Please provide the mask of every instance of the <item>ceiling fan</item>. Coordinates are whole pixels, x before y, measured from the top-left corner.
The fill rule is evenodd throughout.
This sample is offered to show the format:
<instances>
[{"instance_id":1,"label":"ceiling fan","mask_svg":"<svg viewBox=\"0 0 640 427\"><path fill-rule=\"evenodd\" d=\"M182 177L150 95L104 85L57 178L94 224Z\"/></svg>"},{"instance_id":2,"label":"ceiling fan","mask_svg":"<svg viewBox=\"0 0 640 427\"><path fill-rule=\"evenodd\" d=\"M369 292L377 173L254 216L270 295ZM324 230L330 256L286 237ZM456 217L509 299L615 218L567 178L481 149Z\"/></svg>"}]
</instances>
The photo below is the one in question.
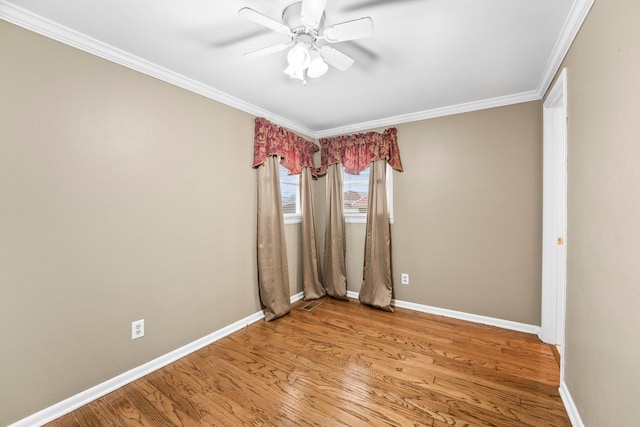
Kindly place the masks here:
<instances>
[{"instance_id":1,"label":"ceiling fan","mask_svg":"<svg viewBox=\"0 0 640 427\"><path fill-rule=\"evenodd\" d=\"M290 39L288 43L281 43L250 52L245 53L245 57L258 57L282 51L290 48L287 54L288 65L284 71L290 78L301 80L306 86L306 78L316 78L325 74L328 69L328 64L341 71L345 71L354 63L354 59L329 45L329 44L368 37L373 34L373 21L369 16L328 26L324 24L326 0L301 0L286 7L283 12L281 22L275 20L253 9L246 7L239 10L238 14L243 17L277 32L287 35Z\"/></svg>"}]
</instances>

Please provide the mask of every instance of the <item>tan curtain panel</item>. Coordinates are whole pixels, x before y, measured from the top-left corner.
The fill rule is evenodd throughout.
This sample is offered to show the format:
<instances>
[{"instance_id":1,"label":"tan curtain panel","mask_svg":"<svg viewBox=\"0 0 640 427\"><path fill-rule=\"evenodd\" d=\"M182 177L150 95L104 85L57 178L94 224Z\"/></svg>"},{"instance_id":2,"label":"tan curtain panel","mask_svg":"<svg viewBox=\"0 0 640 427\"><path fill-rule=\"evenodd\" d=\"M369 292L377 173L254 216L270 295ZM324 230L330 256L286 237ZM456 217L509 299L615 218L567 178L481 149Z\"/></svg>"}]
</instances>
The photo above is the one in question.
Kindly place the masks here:
<instances>
[{"instance_id":1,"label":"tan curtain panel","mask_svg":"<svg viewBox=\"0 0 640 427\"><path fill-rule=\"evenodd\" d=\"M316 299L325 296L326 292L323 286L323 280L320 267L319 254L319 247L316 235L316 226L314 202L313 189L313 180L310 168L306 167L302 169L301 178L301 199L302 215L301 228L302 250L302 272L304 299L307 300Z\"/></svg>"},{"instance_id":2,"label":"tan curtain panel","mask_svg":"<svg viewBox=\"0 0 640 427\"><path fill-rule=\"evenodd\" d=\"M360 303L392 312L391 302L393 294L393 288L391 272L391 241L386 192L386 162L382 160L372 161L370 167L369 190L364 256L363 281L359 296Z\"/></svg>"},{"instance_id":3,"label":"tan curtain panel","mask_svg":"<svg viewBox=\"0 0 640 427\"><path fill-rule=\"evenodd\" d=\"M293 175L303 173L301 180L302 224L303 285L306 299L318 298L324 295L322 284L322 277L318 263L318 246L316 238L311 176L315 171L312 155L320 149L316 144L301 137L289 130L276 125L261 117L255 119L254 152L253 167L257 169L258 185L258 221L257 234L258 278L260 298L267 322L290 312L290 293L287 255L284 231L284 217L281 199L278 160Z\"/></svg>"},{"instance_id":4,"label":"tan curtain panel","mask_svg":"<svg viewBox=\"0 0 640 427\"><path fill-rule=\"evenodd\" d=\"M342 166L338 163L329 166L326 173L327 199L327 205L325 229L324 260L324 270L323 275L326 291L329 296L340 299L346 299L347 284L346 275L346 264L345 257L346 253L345 222L343 210L343 198L342 189L343 185Z\"/></svg>"},{"instance_id":5,"label":"tan curtain panel","mask_svg":"<svg viewBox=\"0 0 640 427\"><path fill-rule=\"evenodd\" d=\"M392 312L391 302L393 290L391 271L391 239L386 196L386 163L399 172L403 170L397 141L397 128L388 128L383 133L371 132L320 139L321 149L321 166L316 172L317 176L327 175L327 214L325 236L324 272L325 287L329 295L340 294L343 285L346 293L345 244L342 184L342 164L346 173L357 174L371 166L370 176L363 275L363 282L359 298L361 303Z\"/></svg>"},{"instance_id":6,"label":"tan curtain panel","mask_svg":"<svg viewBox=\"0 0 640 427\"><path fill-rule=\"evenodd\" d=\"M279 176L279 169L277 157L270 155L263 164L257 167L257 186L258 192L257 227L258 278L260 299L263 306L266 320L270 321L286 314L290 311L290 295L286 244L284 230L284 220L281 199Z\"/></svg>"}]
</instances>

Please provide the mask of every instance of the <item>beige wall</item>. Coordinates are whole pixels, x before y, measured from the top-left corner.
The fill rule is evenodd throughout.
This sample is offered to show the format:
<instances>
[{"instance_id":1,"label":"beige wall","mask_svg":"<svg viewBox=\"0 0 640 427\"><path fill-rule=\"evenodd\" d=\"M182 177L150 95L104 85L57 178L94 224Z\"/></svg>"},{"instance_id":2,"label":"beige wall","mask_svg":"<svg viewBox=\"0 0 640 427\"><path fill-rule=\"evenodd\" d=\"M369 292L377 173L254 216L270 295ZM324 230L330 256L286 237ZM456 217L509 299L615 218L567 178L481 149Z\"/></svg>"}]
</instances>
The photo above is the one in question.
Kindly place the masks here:
<instances>
[{"instance_id":1,"label":"beige wall","mask_svg":"<svg viewBox=\"0 0 640 427\"><path fill-rule=\"evenodd\" d=\"M0 388L0 424L12 422L84 390L259 310L255 253L255 174L247 173L252 157L253 117L207 99L12 26L0 20L0 195L0 287L0 312L2 384ZM399 144L406 173L394 173L393 265L396 299L536 325L540 323L541 203L541 102L529 103L398 125ZM594 12L581 36L569 56L572 125L570 147L570 240L574 248L576 226L588 239L581 252L569 250L568 382L581 408L594 404L595 387L583 389L586 372L603 352L594 351L586 333L596 329L602 342L612 341L604 332L632 317L627 308L604 324L586 320L586 328L572 329L594 310L593 301L604 298L613 314L613 301L638 299L629 282L637 271L618 257L612 244L607 265L598 266L590 239L600 238L613 215L628 227L638 205L634 198L614 196L615 207L593 206L616 185L630 195L633 171L632 116L622 124L617 106L629 98L600 96L604 101L585 107L580 97L589 97L592 84L620 93L618 73L637 75L637 69L627 67L634 45L599 41L608 13ZM348 224L347 235L349 291L360 291L364 224ZM292 295L301 290L299 225L286 226ZM593 42L609 57L613 74L602 83L588 50ZM324 216L324 178L316 183L317 220L322 248ZM609 297L598 278L610 273L619 262L624 268L616 274L618 291ZM145 317L147 333L143 340L130 341L130 321ZM614 130L627 138L615 139L623 153L609 153L601 141ZM637 246L617 227L629 255L638 255ZM576 279L593 287L588 298L575 289ZM411 285L400 285L400 273L410 273ZM595 136L586 124L597 123ZM604 151L606 164L595 162ZM603 229L589 229L598 220ZM581 354L586 348L595 352L593 356ZM637 343L630 354L638 357ZM592 195L591 186L602 190Z\"/></svg>"},{"instance_id":2,"label":"beige wall","mask_svg":"<svg viewBox=\"0 0 640 427\"><path fill-rule=\"evenodd\" d=\"M6 425L159 356L260 310L257 288L255 249L256 210L255 175L251 170L254 118L247 114L0 21L0 278L0 425ZM134 342L130 338L130 322L144 317L147 336ZM297 260L292 261L292 281L297 275ZM288 231L288 239L295 239L296 228Z\"/></svg>"},{"instance_id":3,"label":"beige wall","mask_svg":"<svg viewBox=\"0 0 640 427\"><path fill-rule=\"evenodd\" d=\"M5 372L0 390L0 424L15 421L260 310L257 292L255 250L255 174L248 172L252 153L253 117L0 21L0 79L3 97L0 103L0 157L2 293L0 319L3 341L0 364ZM539 184L540 138L538 102L399 126L400 144L407 173L395 175L394 278L398 284L400 271L412 274L410 287L396 286L398 299L535 324L539 321L539 248L530 236L539 234ZM352 224L347 229L349 290L360 290L364 225ZM286 226L292 295L301 290L299 225ZM142 340L130 341L130 321L145 318L147 335ZM316 191L321 242L325 181L319 180ZM475 226L487 231L478 239L468 234Z\"/></svg>"},{"instance_id":4,"label":"beige wall","mask_svg":"<svg viewBox=\"0 0 640 427\"><path fill-rule=\"evenodd\" d=\"M392 227L393 278L396 299L535 325L540 325L541 273L541 201L542 165L541 102L532 102L511 106L398 125L399 146L405 173L394 172L394 223ZM362 281L365 224L346 224L348 290L359 292ZM324 210L324 187L317 193L320 213ZM410 274L410 285L400 285L400 273Z\"/></svg>"},{"instance_id":5,"label":"beige wall","mask_svg":"<svg viewBox=\"0 0 640 427\"><path fill-rule=\"evenodd\" d=\"M564 62L568 73L568 159L569 164L568 199L566 357L566 383L585 425L591 427L605 426L628 427L640 425L640 412L637 407L640 394L640 270L640 107L640 2L628 0L595 1L595 3Z\"/></svg>"}]
</instances>

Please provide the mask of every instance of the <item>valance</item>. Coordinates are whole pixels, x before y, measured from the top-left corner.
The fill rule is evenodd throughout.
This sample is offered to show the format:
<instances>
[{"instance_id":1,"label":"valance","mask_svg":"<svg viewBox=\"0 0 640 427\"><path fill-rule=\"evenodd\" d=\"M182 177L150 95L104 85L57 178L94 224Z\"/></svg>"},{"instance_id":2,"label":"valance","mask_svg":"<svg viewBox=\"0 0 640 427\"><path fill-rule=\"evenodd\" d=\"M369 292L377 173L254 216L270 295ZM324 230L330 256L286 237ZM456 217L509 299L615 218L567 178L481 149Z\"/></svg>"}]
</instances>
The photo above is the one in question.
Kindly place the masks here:
<instances>
[{"instance_id":1,"label":"valance","mask_svg":"<svg viewBox=\"0 0 640 427\"><path fill-rule=\"evenodd\" d=\"M367 168L372 161L384 159L394 170L403 171L397 141L397 128L388 128L383 133L371 132L325 138L319 139L322 148L321 157L321 168L315 172L319 176L326 175L328 165L340 162L347 173L356 175Z\"/></svg>"},{"instance_id":2,"label":"valance","mask_svg":"<svg viewBox=\"0 0 640 427\"><path fill-rule=\"evenodd\" d=\"M309 141L289 130L276 125L264 118L258 117L255 121L254 156L253 168L261 165L266 162L267 157L276 155L282 157L281 164L288 169L291 175L300 174L303 168L308 167L315 171L315 166L313 160L313 154L320 149L315 143Z\"/></svg>"}]
</instances>

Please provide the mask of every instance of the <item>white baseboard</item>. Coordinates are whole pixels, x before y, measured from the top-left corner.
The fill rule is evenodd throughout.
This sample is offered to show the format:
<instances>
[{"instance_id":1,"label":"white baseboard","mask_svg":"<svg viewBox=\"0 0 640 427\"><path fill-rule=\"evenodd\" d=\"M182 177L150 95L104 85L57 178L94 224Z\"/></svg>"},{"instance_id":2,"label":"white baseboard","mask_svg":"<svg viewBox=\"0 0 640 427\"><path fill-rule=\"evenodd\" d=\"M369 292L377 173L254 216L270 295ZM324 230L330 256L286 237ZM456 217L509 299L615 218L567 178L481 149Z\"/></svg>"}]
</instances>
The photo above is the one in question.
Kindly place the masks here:
<instances>
[{"instance_id":1,"label":"white baseboard","mask_svg":"<svg viewBox=\"0 0 640 427\"><path fill-rule=\"evenodd\" d=\"M265 314L261 311L255 313L155 359L53 405L12 424L7 427L24 427L41 426L109 393L131 382L159 369L259 320L263 318ZM507 329L535 334L539 333L540 327L526 324L445 309L398 300L394 300L393 304L397 307L484 324L495 326ZM582 423L565 384L563 382L560 389L561 396L574 427L584 427ZM292 303L303 299L303 291L291 296ZM358 299L359 293L347 290L347 297Z\"/></svg>"},{"instance_id":2,"label":"white baseboard","mask_svg":"<svg viewBox=\"0 0 640 427\"><path fill-rule=\"evenodd\" d=\"M413 310L472 322L499 327L505 329L523 332L531 334L538 334L540 330L539 326L522 323L496 318L484 316L446 309L403 301L395 300L393 304L397 307L405 308Z\"/></svg>"},{"instance_id":3,"label":"white baseboard","mask_svg":"<svg viewBox=\"0 0 640 427\"><path fill-rule=\"evenodd\" d=\"M161 368L243 328L263 318L265 314L261 311L255 313L177 349L93 387L20 420L7 427L26 427L41 426L99 398L121 387ZM303 291L291 296L291 303L295 302L303 298Z\"/></svg>"},{"instance_id":4,"label":"white baseboard","mask_svg":"<svg viewBox=\"0 0 640 427\"><path fill-rule=\"evenodd\" d=\"M562 379L559 389L560 396L569 417L571 423L573 427L584 427L584 423L583 423L581 418L569 391L566 383Z\"/></svg>"},{"instance_id":5,"label":"white baseboard","mask_svg":"<svg viewBox=\"0 0 640 427\"><path fill-rule=\"evenodd\" d=\"M473 314L420 304L398 300L392 300L392 305L396 307L404 308L416 311L453 318L467 321L499 327L505 329L513 330L533 334L539 334L540 330L540 326L531 325L507 320ZM347 297L358 299L359 293L352 291L347 291Z\"/></svg>"}]
</instances>

